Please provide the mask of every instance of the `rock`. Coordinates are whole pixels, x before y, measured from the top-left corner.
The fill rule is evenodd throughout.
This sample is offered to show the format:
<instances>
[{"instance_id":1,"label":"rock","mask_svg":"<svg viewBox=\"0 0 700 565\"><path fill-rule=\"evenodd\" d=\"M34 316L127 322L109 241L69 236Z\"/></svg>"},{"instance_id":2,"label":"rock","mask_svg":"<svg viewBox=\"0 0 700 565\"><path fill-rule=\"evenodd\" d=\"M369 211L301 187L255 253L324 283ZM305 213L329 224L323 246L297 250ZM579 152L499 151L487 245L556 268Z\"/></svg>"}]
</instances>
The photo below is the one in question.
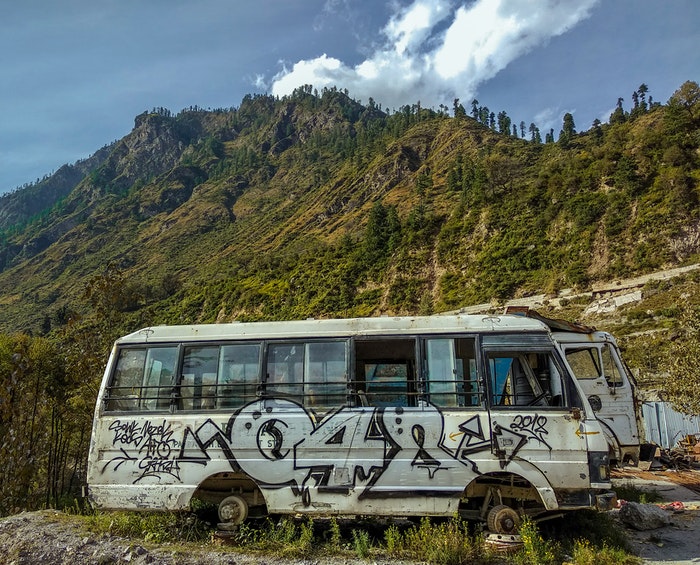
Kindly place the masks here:
<instances>
[{"instance_id":1,"label":"rock","mask_svg":"<svg viewBox=\"0 0 700 565\"><path fill-rule=\"evenodd\" d=\"M622 522L631 527L640 531L660 528L670 524L670 515L664 510L652 504L643 504L632 502L628 502L620 508L619 516Z\"/></svg>"}]
</instances>

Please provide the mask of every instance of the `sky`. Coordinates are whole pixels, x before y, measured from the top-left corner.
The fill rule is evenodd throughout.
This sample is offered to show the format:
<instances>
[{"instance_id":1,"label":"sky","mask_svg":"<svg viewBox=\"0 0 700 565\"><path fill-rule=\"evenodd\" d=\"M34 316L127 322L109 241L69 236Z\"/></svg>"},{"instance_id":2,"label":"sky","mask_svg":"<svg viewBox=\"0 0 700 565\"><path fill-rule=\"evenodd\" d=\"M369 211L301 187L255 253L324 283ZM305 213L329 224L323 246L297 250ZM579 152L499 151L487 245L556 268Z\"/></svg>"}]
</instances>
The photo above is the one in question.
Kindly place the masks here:
<instances>
[{"instance_id":1,"label":"sky","mask_svg":"<svg viewBox=\"0 0 700 565\"><path fill-rule=\"evenodd\" d=\"M631 108L631 94L643 83L654 101L665 103L685 80L700 81L700 0L60 0L5 1L0 8L0 194L35 181L67 163L75 163L130 132L137 114L161 106L175 113L192 106L211 109L238 107L246 94L265 93L282 96L301 85L337 86L365 104L370 97L388 111L419 102L424 107L452 106L457 97L469 113L473 99L497 113L504 109L514 123L535 123L543 134L553 128L558 135L564 113L572 113L578 131L587 130L595 119L606 122L620 96L626 109Z\"/></svg>"}]
</instances>

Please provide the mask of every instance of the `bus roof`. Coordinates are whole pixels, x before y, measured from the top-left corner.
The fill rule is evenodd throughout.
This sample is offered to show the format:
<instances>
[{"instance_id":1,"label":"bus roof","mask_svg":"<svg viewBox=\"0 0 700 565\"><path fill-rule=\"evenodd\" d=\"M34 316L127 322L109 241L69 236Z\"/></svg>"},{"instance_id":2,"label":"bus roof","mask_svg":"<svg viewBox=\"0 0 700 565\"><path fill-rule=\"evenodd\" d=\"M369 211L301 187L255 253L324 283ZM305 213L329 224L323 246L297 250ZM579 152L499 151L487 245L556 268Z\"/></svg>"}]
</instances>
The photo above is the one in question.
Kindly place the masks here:
<instances>
[{"instance_id":1,"label":"bus roof","mask_svg":"<svg viewBox=\"0 0 700 565\"><path fill-rule=\"evenodd\" d=\"M437 316L357 318L345 319L311 319L295 321L238 322L218 324L156 326L141 329L117 340L119 344L154 342L217 340L327 337L343 338L355 336L390 335L412 335L424 333L433 333L444 334L485 331L522 332L548 332L547 326L540 321L521 316L503 315L439 315Z\"/></svg>"}]
</instances>

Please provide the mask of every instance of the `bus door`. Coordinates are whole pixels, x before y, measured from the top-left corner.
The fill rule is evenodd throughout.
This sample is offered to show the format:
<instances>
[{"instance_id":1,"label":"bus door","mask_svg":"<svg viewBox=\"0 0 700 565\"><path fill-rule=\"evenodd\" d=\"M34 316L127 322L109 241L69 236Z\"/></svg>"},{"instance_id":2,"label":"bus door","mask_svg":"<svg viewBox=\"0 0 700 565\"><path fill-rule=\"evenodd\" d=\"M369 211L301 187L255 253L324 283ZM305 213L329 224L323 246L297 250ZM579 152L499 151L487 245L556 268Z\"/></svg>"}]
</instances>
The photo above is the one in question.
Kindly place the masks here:
<instances>
[{"instance_id":1,"label":"bus door","mask_svg":"<svg viewBox=\"0 0 700 565\"><path fill-rule=\"evenodd\" d=\"M610 446L613 458L622 463L625 459L638 460L640 439L638 428L634 384L627 373L616 346L608 341L603 334L599 341L583 343L561 343L567 360L591 406L596 416L603 425L603 431Z\"/></svg>"},{"instance_id":2,"label":"bus door","mask_svg":"<svg viewBox=\"0 0 700 565\"><path fill-rule=\"evenodd\" d=\"M483 336L483 350L488 390L488 404L492 453L497 458L501 470L527 477L528 473L543 473L554 489L589 489L591 481L600 482L600 478L589 476L588 435L599 433L596 429L588 430L577 390L551 342L544 336L515 336L489 334ZM559 505L577 506L585 501L567 500L565 494ZM545 497L554 495L550 493L541 493L547 506L557 507L557 502Z\"/></svg>"}]
</instances>

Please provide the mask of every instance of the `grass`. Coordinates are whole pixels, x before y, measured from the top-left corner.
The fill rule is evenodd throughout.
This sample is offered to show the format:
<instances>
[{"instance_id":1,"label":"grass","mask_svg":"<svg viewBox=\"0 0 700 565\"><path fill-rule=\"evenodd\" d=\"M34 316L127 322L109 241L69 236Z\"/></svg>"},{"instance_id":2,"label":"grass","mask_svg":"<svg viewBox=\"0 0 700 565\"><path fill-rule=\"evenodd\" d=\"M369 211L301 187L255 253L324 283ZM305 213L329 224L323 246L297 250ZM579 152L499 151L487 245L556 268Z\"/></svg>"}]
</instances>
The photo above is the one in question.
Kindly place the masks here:
<instances>
[{"instance_id":1,"label":"grass","mask_svg":"<svg viewBox=\"0 0 700 565\"><path fill-rule=\"evenodd\" d=\"M466 564L485 565L509 563L513 565L558 565L564 563L579 565L638 564L639 560L629 554L623 529L606 514L582 511L568 514L565 518L543 522L540 526L525 518L520 531L523 547L515 553L502 555L485 542L480 528L456 518L446 519L423 518L418 522L402 520L367 519L363 520L294 518L284 517L276 521L270 519L242 524L227 541L222 551L255 553L290 558L320 559L329 557L350 558L355 557L370 562L380 560L412 560L434 565L459 565ZM213 545L215 526L194 513L169 513L97 512L83 517L89 530L147 542L207 545Z\"/></svg>"},{"instance_id":2,"label":"grass","mask_svg":"<svg viewBox=\"0 0 700 565\"><path fill-rule=\"evenodd\" d=\"M618 499L645 504L649 504L659 502L664 499L656 489L642 489L630 483L625 483L614 487Z\"/></svg>"},{"instance_id":3,"label":"grass","mask_svg":"<svg viewBox=\"0 0 700 565\"><path fill-rule=\"evenodd\" d=\"M146 542L161 543L172 541L185 542L200 542L210 540L211 525L199 519L195 514L167 512L147 512L143 513L120 511L118 512L97 512L84 516L87 529L95 533L104 533L121 537L142 539Z\"/></svg>"}]
</instances>

